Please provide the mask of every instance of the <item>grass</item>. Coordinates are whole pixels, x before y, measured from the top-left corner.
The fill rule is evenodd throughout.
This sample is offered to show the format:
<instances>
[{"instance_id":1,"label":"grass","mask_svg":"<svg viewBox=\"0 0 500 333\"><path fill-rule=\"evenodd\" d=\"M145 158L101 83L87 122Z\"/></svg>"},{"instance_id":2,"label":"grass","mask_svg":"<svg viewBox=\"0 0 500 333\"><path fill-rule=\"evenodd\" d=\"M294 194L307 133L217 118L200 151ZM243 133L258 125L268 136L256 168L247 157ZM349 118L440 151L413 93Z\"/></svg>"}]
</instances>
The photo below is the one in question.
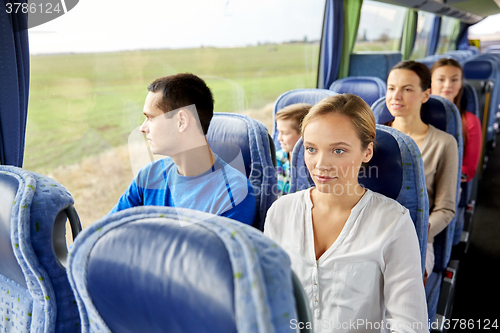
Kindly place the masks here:
<instances>
[{"instance_id":1,"label":"grass","mask_svg":"<svg viewBox=\"0 0 500 333\"><path fill-rule=\"evenodd\" d=\"M281 93L291 89L315 86L319 46L312 44L284 44L255 46L236 48L206 48L171 50L144 50L112 53L35 56L31 58L31 79L24 168L40 172L48 172L59 166L77 163L83 159L100 153L109 148L126 144L129 133L143 122L142 109L148 84L158 77L184 72L191 72L204 78L213 91L215 102L215 111L245 113L249 110L261 109L274 101Z\"/></svg>"},{"instance_id":2,"label":"grass","mask_svg":"<svg viewBox=\"0 0 500 333\"><path fill-rule=\"evenodd\" d=\"M83 226L87 226L108 213L129 184L133 176L130 153L127 145L129 133L143 122L142 110L149 83L159 77L182 72L191 72L202 77L213 91L215 102L215 111L243 113L261 121L271 129L272 123L272 104L280 94L291 89L315 86L319 46L310 44L287 44L237 48L206 48L175 50L147 50L115 53L36 56L31 57L31 79L25 154L23 168L48 175L63 184L72 194Z\"/></svg>"}]
</instances>

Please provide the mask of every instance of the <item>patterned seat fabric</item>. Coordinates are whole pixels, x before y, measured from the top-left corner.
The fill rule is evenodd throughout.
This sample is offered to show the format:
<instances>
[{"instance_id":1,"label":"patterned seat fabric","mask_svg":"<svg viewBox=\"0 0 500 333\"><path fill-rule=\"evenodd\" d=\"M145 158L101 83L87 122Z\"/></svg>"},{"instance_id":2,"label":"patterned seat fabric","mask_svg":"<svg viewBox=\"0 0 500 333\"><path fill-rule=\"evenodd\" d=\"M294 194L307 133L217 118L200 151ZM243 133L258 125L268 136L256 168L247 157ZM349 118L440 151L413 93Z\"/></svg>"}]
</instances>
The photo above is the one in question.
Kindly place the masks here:
<instances>
[{"instance_id":1,"label":"patterned seat fabric","mask_svg":"<svg viewBox=\"0 0 500 333\"><path fill-rule=\"evenodd\" d=\"M253 226L263 231L265 218L267 211L276 198L276 170L273 161L277 160L271 148L272 144L266 127L260 122L244 115L229 113L215 113L206 136L212 150L227 163L246 174L246 175L253 187L256 198L256 217Z\"/></svg>"},{"instance_id":2,"label":"patterned seat fabric","mask_svg":"<svg viewBox=\"0 0 500 333\"><path fill-rule=\"evenodd\" d=\"M74 217L73 199L70 193L60 184L45 176L18 168L9 166L0 166L0 213L2 260L0 267L0 279L2 287L2 305L0 311L3 319L2 324L6 332L78 332L81 328L75 299L69 284L64 266L64 255L58 256L55 251L61 252L59 244L64 244L65 252L65 230L66 214Z\"/></svg>"},{"instance_id":3,"label":"patterned seat fabric","mask_svg":"<svg viewBox=\"0 0 500 333\"><path fill-rule=\"evenodd\" d=\"M297 318L292 283L292 272L287 254L273 242L256 229L226 218L188 209L165 207L148 207L144 206L125 210L116 214L109 215L85 229L75 241L69 263L70 282L75 291L82 319L82 332L164 332L166 327L171 332L289 332L291 319Z\"/></svg>"}]
</instances>

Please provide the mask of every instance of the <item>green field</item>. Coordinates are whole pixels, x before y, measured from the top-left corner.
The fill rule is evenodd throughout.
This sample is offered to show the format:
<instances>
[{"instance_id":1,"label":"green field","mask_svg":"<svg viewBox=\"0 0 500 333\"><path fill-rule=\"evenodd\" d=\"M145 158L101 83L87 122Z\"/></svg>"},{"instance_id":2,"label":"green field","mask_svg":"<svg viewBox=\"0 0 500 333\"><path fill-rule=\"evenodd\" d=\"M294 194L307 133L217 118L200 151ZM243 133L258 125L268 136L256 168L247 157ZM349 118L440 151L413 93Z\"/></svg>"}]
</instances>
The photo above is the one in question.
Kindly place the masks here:
<instances>
[{"instance_id":1,"label":"green field","mask_svg":"<svg viewBox=\"0 0 500 333\"><path fill-rule=\"evenodd\" d=\"M32 171L47 172L58 166L77 163L86 157L95 155L108 149L126 144L129 133L143 122L142 109L148 84L159 77L182 72L191 72L204 78L214 93L215 111L244 113L248 110L257 110L274 101L283 92L296 88L315 87L319 45L309 44L283 44L242 47L238 48L208 48L165 50L145 50L110 53L31 56L30 100L29 105L24 167Z\"/></svg>"}]
</instances>

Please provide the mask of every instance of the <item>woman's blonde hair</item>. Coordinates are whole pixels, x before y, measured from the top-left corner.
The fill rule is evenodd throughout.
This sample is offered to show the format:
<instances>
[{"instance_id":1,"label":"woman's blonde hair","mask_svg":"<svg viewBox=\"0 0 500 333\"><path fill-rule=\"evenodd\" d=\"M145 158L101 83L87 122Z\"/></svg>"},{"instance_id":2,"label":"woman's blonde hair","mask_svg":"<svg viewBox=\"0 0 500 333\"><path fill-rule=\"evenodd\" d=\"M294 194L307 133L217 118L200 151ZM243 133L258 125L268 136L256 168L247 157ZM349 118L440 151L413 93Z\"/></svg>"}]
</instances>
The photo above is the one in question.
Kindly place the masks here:
<instances>
[{"instance_id":1,"label":"woman's blonde hair","mask_svg":"<svg viewBox=\"0 0 500 333\"><path fill-rule=\"evenodd\" d=\"M301 131L303 136L305 129L310 122L316 118L331 114L347 116L351 121L361 142L361 147L363 150L367 148L370 143L375 141L376 135L376 122L372 111L366 102L358 96L348 93L346 94L341 94L328 97L322 100L312 107L303 120Z\"/></svg>"}]
</instances>

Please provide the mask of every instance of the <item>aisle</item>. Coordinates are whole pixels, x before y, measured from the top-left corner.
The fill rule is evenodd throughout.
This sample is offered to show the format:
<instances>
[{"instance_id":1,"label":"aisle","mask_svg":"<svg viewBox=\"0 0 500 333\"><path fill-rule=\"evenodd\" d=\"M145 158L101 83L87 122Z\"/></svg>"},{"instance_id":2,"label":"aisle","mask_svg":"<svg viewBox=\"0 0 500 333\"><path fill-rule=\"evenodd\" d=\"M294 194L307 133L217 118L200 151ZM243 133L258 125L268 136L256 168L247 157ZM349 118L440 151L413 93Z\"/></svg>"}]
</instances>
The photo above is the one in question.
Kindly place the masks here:
<instances>
[{"instance_id":1,"label":"aisle","mask_svg":"<svg viewBox=\"0 0 500 333\"><path fill-rule=\"evenodd\" d=\"M480 184L471 240L469 251L461 262L457 278L457 284L452 319L474 319L473 327L478 330L478 324L484 325L487 318L492 324L496 318L500 330L500 289L499 285L500 277L499 273L500 263L500 147L496 147L490 159L488 167L484 173ZM450 332L459 331L458 327Z\"/></svg>"}]
</instances>

